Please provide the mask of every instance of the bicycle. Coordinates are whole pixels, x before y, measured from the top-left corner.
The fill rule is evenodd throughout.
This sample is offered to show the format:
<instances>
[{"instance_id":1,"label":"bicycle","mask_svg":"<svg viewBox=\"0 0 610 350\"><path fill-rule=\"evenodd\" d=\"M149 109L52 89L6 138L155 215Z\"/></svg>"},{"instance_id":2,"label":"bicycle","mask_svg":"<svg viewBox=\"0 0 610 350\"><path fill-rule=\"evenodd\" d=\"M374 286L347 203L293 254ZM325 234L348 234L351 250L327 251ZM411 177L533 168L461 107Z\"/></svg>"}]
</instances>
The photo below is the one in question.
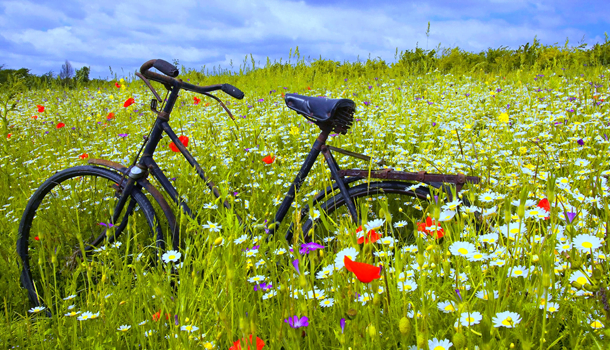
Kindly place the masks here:
<instances>
[{"instance_id":1,"label":"bicycle","mask_svg":"<svg viewBox=\"0 0 610 350\"><path fill-rule=\"evenodd\" d=\"M233 115L220 99L209 92L220 90L237 99L243 99L244 93L229 84L198 86L176 79L179 73L178 69L166 61L158 59L145 62L136 74L153 93L150 108L156 115L156 121L130 166L102 159L88 159L89 165L72 167L58 172L45 181L30 198L20 222L17 250L22 262L21 282L33 306L51 305L52 300L70 294L68 298L108 277L96 269L87 258L93 256L92 252L103 253L107 246L120 248L123 244L127 258L146 261L153 267L169 242L173 250L179 251L181 241L179 224L170 205L162 193L147 179L150 175L159 183L172 202L185 214L196 220L196 216L152 157L164 133L168 136L213 194L227 209L232 210L231 205L182 143L169 125L170 115L181 90L191 91L216 99L234 121ZM341 169L333 156L332 151L370 162L371 157L327 145L329 133L346 134L354 120L355 102L348 99L329 99L288 93L285 98L286 105L318 126L321 131L279 207L271 224L266 227L267 242L278 230L289 211L298 192L320 154L324 157L333 181L332 185L321 190L299 213L303 219L300 231L295 229L295 221L291 222L285 233L285 239L292 243L296 230L303 242L322 239L327 226L335 226L345 220L361 227L364 220L369 222L368 215L376 218L378 213L385 219L384 228L394 236L403 237L412 235L415 230L412 224L390 225L393 216L408 217L409 213L403 211L402 206L412 204L406 199L414 199L420 204L430 201L433 194L428 187L416 185L423 183L444 192L449 200L455 197L466 183L478 183L480 179L474 176L401 172L390 169L377 170ZM164 101L151 84L150 80L163 84L169 96ZM235 213L237 219L247 233L253 233L241 217ZM88 211L81 207L85 203L91 203L95 206ZM160 219L153 203L162 212L165 222ZM128 235L122 243L116 240L122 235ZM37 261L38 267L32 270L31 261ZM164 75L149 70L154 67ZM113 264L107 258L103 264ZM74 213L65 213L69 209L74 209Z\"/></svg>"}]
</instances>

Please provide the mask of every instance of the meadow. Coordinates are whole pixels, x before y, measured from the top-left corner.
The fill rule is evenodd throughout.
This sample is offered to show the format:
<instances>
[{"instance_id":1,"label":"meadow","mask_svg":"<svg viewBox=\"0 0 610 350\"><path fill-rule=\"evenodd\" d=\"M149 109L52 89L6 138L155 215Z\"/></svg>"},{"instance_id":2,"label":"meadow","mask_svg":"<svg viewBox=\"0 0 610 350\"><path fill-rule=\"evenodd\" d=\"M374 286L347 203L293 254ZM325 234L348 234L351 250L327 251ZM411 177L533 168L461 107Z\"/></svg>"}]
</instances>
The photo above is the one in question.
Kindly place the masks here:
<instances>
[{"instance_id":1,"label":"meadow","mask_svg":"<svg viewBox=\"0 0 610 350\"><path fill-rule=\"evenodd\" d=\"M0 161L0 302L0 346L4 348L163 348L246 349L249 338L257 349L495 349L499 348L546 349L608 348L610 317L606 231L610 220L608 147L610 130L608 78L610 70L605 64L537 64L518 69L480 65L460 71L428 66L389 67L376 59L354 66L322 60L306 66L302 59L294 65L268 63L265 68L232 74L220 71L210 74L182 69L181 79L201 84L232 83L247 95L242 101L218 94L237 118L233 123L215 101L183 91L170 122L178 134L189 137L188 148L225 195L232 192L236 209L253 229L271 219L320 129L284 106L283 95L289 92L333 98L350 98L357 103L355 124L346 135L333 135L328 144L371 156L392 169L481 176L481 184L467 185L461 193L472 204L438 202L442 216L412 202L416 214L404 217L372 213L389 225L407 219L415 228L413 243L383 237L391 230L376 227L383 238L374 243L356 243L356 227L345 222L329 230L334 234L315 247L287 246L279 234L266 244L263 230L248 238L178 153L170 151L168 137L162 140L154 157L189 204L198 209L199 223L178 215L187 245L183 251L164 255L164 265L145 270L116 246L99 252L104 279L78 296L62 295L51 319L41 310L32 308L19 284L20 263L15 250L19 221L29 197L46 178L62 169L99 157L129 165L155 118L148 108L152 94L135 77L73 87L56 85L24 91L15 97L16 109L8 114ZM299 207L330 181L322 160L318 160L297 201ZM355 261L384 266L381 277L364 284L343 266L345 254ZM431 215L436 217L444 236L442 242L418 227ZM340 166L367 169L370 163L337 155ZM180 282L172 289L169 270L176 263ZM6 100L6 88L0 94Z\"/></svg>"}]
</instances>

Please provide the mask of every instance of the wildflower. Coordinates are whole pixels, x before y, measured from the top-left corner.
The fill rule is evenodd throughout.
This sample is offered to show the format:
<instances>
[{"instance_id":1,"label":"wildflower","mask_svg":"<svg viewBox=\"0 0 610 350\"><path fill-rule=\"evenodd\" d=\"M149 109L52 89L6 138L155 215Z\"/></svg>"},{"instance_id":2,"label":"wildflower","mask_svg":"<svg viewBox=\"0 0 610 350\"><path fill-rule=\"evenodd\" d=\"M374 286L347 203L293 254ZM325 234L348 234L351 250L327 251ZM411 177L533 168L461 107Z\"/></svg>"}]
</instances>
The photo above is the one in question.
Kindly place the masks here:
<instances>
[{"instance_id":1,"label":"wildflower","mask_svg":"<svg viewBox=\"0 0 610 350\"><path fill-rule=\"evenodd\" d=\"M246 338L240 339L234 342L233 346L230 347L229 350L241 350L242 348L242 342L247 349L250 350L250 344L254 345L252 339L252 334L250 334L249 338L249 342ZM256 350L262 350L265 345L264 341L257 336L256 339Z\"/></svg>"},{"instance_id":2,"label":"wildflower","mask_svg":"<svg viewBox=\"0 0 610 350\"><path fill-rule=\"evenodd\" d=\"M445 210L451 211L455 211L460 204L462 204L462 201L458 199L456 199L443 205L442 209Z\"/></svg>"},{"instance_id":3,"label":"wildflower","mask_svg":"<svg viewBox=\"0 0 610 350\"><path fill-rule=\"evenodd\" d=\"M426 233L432 237L436 239L441 239L444 235L444 231L440 226L438 223L428 216L425 222L423 222L417 223L418 231Z\"/></svg>"},{"instance_id":4,"label":"wildflower","mask_svg":"<svg viewBox=\"0 0 610 350\"><path fill-rule=\"evenodd\" d=\"M385 222L386 221L381 219L377 219L371 221L364 225L367 230L368 231L376 229L382 227Z\"/></svg>"},{"instance_id":5,"label":"wildflower","mask_svg":"<svg viewBox=\"0 0 610 350\"><path fill-rule=\"evenodd\" d=\"M296 315L294 316L284 320L284 322L288 323L292 328L296 328L305 327L309 325L308 319L307 315L300 318Z\"/></svg>"},{"instance_id":6,"label":"wildflower","mask_svg":"<svg viewBox=\"0 0 610 350\"><path fill-rule=\"evenodd\" d=\"M367 231L366 239L364 234L358 238L357 242L358 244L367 243L373 243L377 241L377 240L382 237L374 230L372 229ZM356 233L362 232L363 231L362 226L360 226L356 229Z\"/></svg>"},{"instance_id":7,"label":"wildflower","mask_svg":"<svg viewBox=\"0 0 610 350\"><path fill-rule=\"evenodd\" d=\"M597 237L593 235L587 234L580 234L573 239L573 244L575 248L581 252L585 253L594 250L598 249L601 245L601 240Z\"/></svg>"},{"instance_id":8,"label":"wildflower","mask_svg":"<svg viewBox=\"0 0 610 350\"><path fill-rule=\"evenodd\" d=\"M486 290L480 290L482 291L478 291L475 295L480 299L485 300L489 300L491 295L493 295L493 298L496 299L499 297L499 292L497 291L493 291L490 296L490 293Z\"/></svg>"},{"instance_id":9,"label":"wildflower","mask_svg":"<svg viewBox=\"0 0 610 350\"><path fill-rule=\"evenodd\" d=\"M324 299L320 302L320 306L325 307L330 307L334 305L334 299L332 298L326 298L328 299Z\"/></svg>"},{"instance_id":10,"label":"wildflower","mask_svg":"<svg viewBox=\"0 0 610 350\"><path fill-rule=\"evenodd\" d=\"M571 250L572 248L572 244L569 242L560 242L555 246L555 250L556 250L560 253L567 252Z\"/></svg>"},{"instance_id":11,"label":"wildflower","mask_svg":"<svg viewBox=\"0 0 610 350\"><path fill-rule=\"evenodd\" d=\"M34 240L39 241L40 240L39 236L35 236L34 239Z\"/></svg>"},{"instance_id":12,"label":"wildflower","mask_svg":"<svg viewBox=\"0 0 610 350\"><path fill-rule=\"evenodd\" d=\"M131 327L130 325L122 325L116 330L124 332L128 331Z\"/></svg>"},{"instance_id":13,"label":"wildflower","mask_svg":"<svg viewBox=\"0 0 610 350\"><path fill-rule=\"evenodd\" d=\"M81 311L71 311L63 315L66 317L72 317L77 315L81 313Z\"/></svg>"},{"instance_id":14,"label":"wildflower","mask_svg":"<svg viewBox=\"0 0 610 350\"><path fill-rule=\"evenodd\" d=\"M183 135L179 137L179 141L181 142L184 147L186 147L188 146L189 138L186 136ZM170 141L169 148L174 152L179 152L179 150L175 143L172 141L171 143Z\"/></svg>"},{"instance_id":15,"label":"wildflower","mask_svg":"<svg viewBox=\"0 0 610 350\"><path fill-rule=\"evenodd\" d=\"M122 138L124 138L128 136L128 134L126 133L119 133L118 136Z\"/></svg>"},{"instance_id":16,"label":"wildflower","mask_svg":"<svg viewBox=\"0 0 610 350\"><path fill-rule=\"evenodd\" d=\"M275 158L275 157L271 155L269 155L265 156L262 160L264 163L268 164L272 164L274 162Z\"/></svg>"},{"instance_id":17,"label":"wildflower","mask_svg":"<svg viewBox=\"0 0 610 350\"><path fill-rule=\"evenodd\" d=\"M529 270L526 267L522 266L514 266L512 270L510 272L509 277L527 277L528 275Z\"/></svg>"},{"instance_id":18,"label":"wildflower","mask_svg":"<svg viewBox=\"0 0 610 350\"><path fill-rule=\"evenodd\" d=\"M497 200L497 194L496 194L492 192L487 192L480 195L479 194L479 199L481 202L488 203L493 202L496 198Z\"/></svg>"},{"instance_id":19,"label":"wildflower","mask_svg":"<svg viewBox=\"0 0 610 350\"><path fill-rule=\"evenodd\" d=\"M57 124L56 127L58 129L65 127L65 124L61 122Z\"/></svg>"},{"instance_id":20,"label":"wildflower","mask_svg":"<svg viewBox=\"0 0 610 350\"><path fill-rule=\"evenodd\" d=\"M476 252L476 248L472 243L457 241L459 242L455 242L448 248L452 255L467 257L475 252Z\"/></svg>"},{"instance_id":21,"label":"wildflower","mask_svg":"<svg viewBox=\"0 0 610 350\"><path fill-rule=\"evenodd\" d=\"M235 245L236 244L240 244L243 243L247 239L247 235L245 234L243 234L243 235L234 240Z\"/></svg>"},{"instance_id":22,"label":"wildflower","mask_svg":"<svg viewBox=\"0 0 610 350\"><path fill-rule=\"evenodd\" d=\"M451 313L455 311L455 307L452 301L444 301L439 303L438 304L437 306L439 310L445 313Z\"/></svg>"},{"instance_id":23,"label":"wildflower","mask_svg":"<svg viewBox=\"0 0 610 350\"><path fill-rule=\"evenodd\" d=\"M375 279L379 279L380 277L381 267L353 261L346 255L344 258L344 264L347 270L354 273L359 281L364 283L368 283Z\"/></svg>"},{"instance_id":24,"label":"wildflower","mask_svg":"<svg viewBox=\"0 0 610 350\"><path fill-rule=\"evenodd\" d=\"M406 221L399 221L395 223L394 222L394 227L397 228L399 228L404 227L408 225L408 222Z\"/></svg>"},{"instance_id":25,"label":"wildflower","mask_svg":"<svg viewBox=\"0 0 610 350\"><path fill-rule=\"evenodd\" d=\"M294 267L298 274L300 274L299 267L299 261L300 260L296 259L292 262L293 267Z\"/></svg>"},{"instance_id":26,"label":"wildflower","mask_svg":"<svg viewBox=\"0 0 610 350\"><path fill-rule=\"evenodd\" d=\"M183 331L185 331L189 333L192 333L198 330L199 328L197 326L191 325L184 325L186 326L182 326L181 329Z\"/></svg>"},{"instance_id":27,"label":"wildflower","mask_svg":"<svg viewBox=\"0 0 610 350\"><path fill-rule=\"evenodd\" d=\"M213 232L220 232L220 231L222 228L222 226L216 223L212 223L211 221L207 221L207 222L208 223L201 226L205 229L208 229Z\"/></svg>"},{"instance_id":28,"label":"wildflower","mask_svg":"<svg viewBox=\"0 0 610 350\"><path fill-rule=\"evenodd\" d=\"M334 262L335 268L338 270L344 267L344 257L348 257L353 260L357 257L359 253L355 248L350 247L344 249L337 253Z\"/></svg>"},{"instance_id":29,"label":"wildflower","mask_svg":"<svg viewBox=\"0 0 610 350\"><path fill-rule=\"evenodd\" d=\"M429 349L434 350L448 350L453 346L452 342L446 339L440 340L436 338L434 338L428 341Z\"/></svg>"},{"instance_id":30,"label":"wildflower","mask_svg":"<svg viewBox=\"0 0 610 350\"><path fill-rule=\"evenodd\" d=\"M484 261L489 259L489 256L486 254L481 253L477 252L475 252L471 254L467 256L466 255L466 259L472 262Z\"/></svg>"},{"instance_id":31,"label":"wildflower","mask_svg":"<svg viewBox=\"0 0 610 350\"><path fill-rule=\"evenodd\" d=\"M67 300L65 301L73 299L77 296L75 295L72 295L68 296L62 299L65 300Z\"/></svg>"},{"instance_id":32,"label":"wildflower","mask_svg":"<svg viewBox=\"0 0 610 350\"><path fill-rule=\"evenodd\" d=\"M503 112L498 116L498 120L502 123L507 124L509 121L509 115L507 113Z\"/></svg>"},{"instance_id":33,"label":"wildflower","mask_svg":"<svg viewBox=\"0 0 610 350\"><path fill-rule=\"evenodd\" d=\"M111 112L107 115L106 119L109 120L113 119L115 116L116 115L112 112Z\"/></svg>"},{"instance_id":34,"label":"wildflower","mask_svg":"<svg viewBox=\"0 0 610 350\"><path fill-rule=\"evenodd\" d=\"M271 289L272 288L272 284L270 282L269 284L265 283L261 283L254 286L254 291L263 290L261 291L266 291ZM253 282L249 280L249 282L253 283ZM265 279L267 278L263 278L263 280Z\"/></svg>"},{"instance_id":35,"label":"wildflower","mask_svg":"<svg viewBox=\"0 0 610 350\"><path fill-rule=\"evenodd\" d=\"M507 225L503 225L498 228L498 231L505 237L511 240L515 240L515 237L519 234L523 235L524 234L525 234L527 230L525 225L518 222L512 222L514 223L510 223Z\"/></svg>"},{"instance_id":36,"label":"wildflower","mask_svg":"<svg viewBox=\"0 0 610 350\"><path fill-rule=\"evenodd\" d=\"M583 286L589 283L589 279L587 275L586 275L581 271L574 271L571 275L569 279L569 281L571 284L575 282L582 286Z\"/></svg>"},{"instance_id":37,"label":"wildflower","mask_svg":"<svg viewBox=\"0 0 610 350\"><path fill-rule=\"evenodd\" d=\"M517 313L507 311L503 312L500 312L495 315L492 320L494 324L494 327L498 328L500 327L513 328L521 322L521 316Z\"/></svg>"},{"instance_id":38,"label":"wildflower","mask_svg":"<svg viewBox=\"0 0 610 350\"><path fill-rule=\"evenodd\" d=\"M193 97L194 103L194 105L198 105L201 101L202 100L195 96Z\"/></svg>"},{"instance_id":39,"label":"wildflower","mask_svg":"<svg viewBox=\"0 0 610 350\"><path fill-rule=\"evenodd\" d=\"M133 97L128 98L123 104L124 108L126 108L133 104L134 102L135 104L135 101Z\"/></svg>"},{"instance_id":40,"label":"wildflower","mask_svg":"<svg viewBox=\"0 0 610 350\"><path fill-rule=\"evenodd\" d=\"M557 312L559 308L559 304L558 304L554 302L549 302L542 305L540 305L539 308L544 310L546 305L546 308L547 312L552 313Z\"/></svg>"},{"instance_id":41,"label":"wildflower","mask_svg":"<svg viewBox=\"0 0 610 350\"><path fill-rule=\"evenodd\" d=\"M100 313L98 312L94 314L94 313L87 311L83 313L82 314L82 315L77 318L77 320L82 321L90 319L94 319L98 318Z\"/></svg>"},{"instance_id":42,"label":"wildflower","mask_svg":"<svg viewBox=\"0 0 610 350\"><path fill-rule=\"evenodd\" d=\"M603 322L602 324L600 321L601 320L595 320L589 325L594 329L599 329L604 328Z\"/></svg>"},{"instance_id":43,"label":"wildflower","mask_svg":"<svg viewBox=\"0 0 610 350\"><path fill-rule=\"evenodd\" d=\"M460 323L465 327L470 327L468 326L479 324L482 318L482 316L479 312L475 312L469 313L470 312L465 312L460 315Z\"/></svg>"},{"instance_id":44,"label":"wildflower","mask_svg":"<svg viewBox=\"0 0 610 350\"><path fill-rule=\"evenodd\" d=\"M341 318L340 322L340 326L343 334L345 326L346 321L345 323L345 318Z\"/></svg>"},{"instance_id":45,"label":"wildflower","mask_svg":"<svg viewBox=\"0 0 610 350\"><path fill-rule=\"evenodd\" d=\"M45 107L41 105L37 105L37 107L36 105L38 113L40 113L44 112L45 108Z\"/></svg>"},{"instance_id":46,"label":"wildflower","mask_svg":"<svg viewBox=\"0 0 610 350\"><path fill-rule=\"evenodd\" d=\"M36 306L38 307L34 307L28 310L28 312L33 313L38 313L44 310L46 308L43 306Z\"/></svg>"},{"instance_id":47,"label":"wildflower","mask_svg":"<svg viewBox=\"0 0 610 350\"><path fill-rule=\"evenodd\" d=\"M172 262L176 262L180 259L181 255L181 253L177 251L173 250L169 250L162 255L162 260L166 263Z\"/></svg>"},{"instance_id":48,"label":"wildflower","mask_svg":"<svg viewBox=\"0 0 610 350\"><path fill-rule=\"evenodd\" d=\"M584 146L584 141L583 139L579 139L578 141L577 139L577 143L581 146Z\"/></svg>"},{"instance_id":49,"label":"wildflower","mask_svg":"<svg viewBox=\"0 0 610 350\"><path fill-rule=\"evenodd\" d=\"M318 249L322 249L326 248L324 246L314 242L310 242L301 245L301 249L299 250L300 254L307 254Z\"/></svg>"},{"instance_id":50,"label":"wildflower","mask_svg":"<svg viewBox=\"0 0 610 350\"><path fill-rule=\"evenodd\" d=\"M38 120L38 116L36 115L32 116L31 118L36 120L37 118Z\"/></svg>"},{"instance_id":51,"label":"wildflower","mask_svg":"<svg viewBox=\"0 0 610 350\"><path fill-rule=\"evenodd\" d=\"M410 279L406 279L403 281L399 281L397 285L398 290L402 292L411 292L416 290L418 286L416 282L414 280Z\"/></svg>"},{"instance_id":52,"label":"wildflower","mask_svg":"<svg viewBox=\"0 0 610 350\"><path fill-rule=\"evenodd\" d=\"M270 298L276 295L277 295L277 291L276 290L272 290L270 291L262 296L262 300L265 300Z\"/></svg>"},{"instance_id":53,"label":"wildflower","mask_svg":"<svg viewBox=\"0 0 610 350\"><path fill-rule=\"evenodd\" d=\"M394 244L397 240L394 238L390 236L387 236L382 238L377 242L384 245L388 245L390 248L394 246Z\"/></svg>"},{"instance_id":54,"label":"wildflower","mask_svg":"<svg viewBox=\"0 0 610 350\"><path fill-rule=\"evenodd\" d=\"M256 283L262 281L264 281L266 278L266 276L262 275L255 275L257 276L250 277L248 280L248 282L252 283Z\"/></svg>"},{"instance_id":55,"label":"wildflower","mask_svg":"<svg viewBox=\"0 0 610 350\"><path fill-rule=\"evenodd\" d=\"M325 279L332 275L334 271L334 268L332 264L325 267L320 271L317 273L316 274L316 278L319 279Z\"/></svg>"},{"instance_id":56,"label":"wildflower","mask_svg":"<svg viewBox=\"0 0 610 350\"><path fill-rule=\"evenodd\" d=\"M86 153L81 154L78 158L81 159L85 159L89 157L90 156Z\"/></svg>"},{"instance_id":57,"label":"wildflower","mask_svg":"<svg viewBox=\"0 0 610 350\"><path fill-rule=\"evenodd\" d=\"M440 213L439 221L448 221L452 219L455 216L456 212L452 210L444 210L444 211Z\"/></svg>"}]
</instances>

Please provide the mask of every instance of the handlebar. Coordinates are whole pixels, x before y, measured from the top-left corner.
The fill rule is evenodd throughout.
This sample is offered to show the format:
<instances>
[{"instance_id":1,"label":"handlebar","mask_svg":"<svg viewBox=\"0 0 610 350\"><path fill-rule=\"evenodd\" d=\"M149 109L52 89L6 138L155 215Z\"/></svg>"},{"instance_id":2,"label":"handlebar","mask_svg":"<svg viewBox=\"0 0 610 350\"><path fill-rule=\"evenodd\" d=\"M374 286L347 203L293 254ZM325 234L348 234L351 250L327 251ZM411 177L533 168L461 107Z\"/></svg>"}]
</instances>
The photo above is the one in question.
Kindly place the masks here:
<instances>
[{"instance_id":1,"label":"handlebar","mask_svg":"<svg viewBox=\"0 0 610 350\"><path fill-rule=\"evenodd\" d=\"M140 73L148 79L161 83L167 86L177 86L183 89L201 94L205 94L213 91L220 90L237 99L243 99L244 93L237 88L229 84L219 84L207 86L199 86L184 82L178 79L174 79L179 75L179 70L175 66L168 62L161 59L152 59L143 64L140 69ZM148 70L153 67L157 69L165 75L162 75Z\"/></svg>"}]
</instances>

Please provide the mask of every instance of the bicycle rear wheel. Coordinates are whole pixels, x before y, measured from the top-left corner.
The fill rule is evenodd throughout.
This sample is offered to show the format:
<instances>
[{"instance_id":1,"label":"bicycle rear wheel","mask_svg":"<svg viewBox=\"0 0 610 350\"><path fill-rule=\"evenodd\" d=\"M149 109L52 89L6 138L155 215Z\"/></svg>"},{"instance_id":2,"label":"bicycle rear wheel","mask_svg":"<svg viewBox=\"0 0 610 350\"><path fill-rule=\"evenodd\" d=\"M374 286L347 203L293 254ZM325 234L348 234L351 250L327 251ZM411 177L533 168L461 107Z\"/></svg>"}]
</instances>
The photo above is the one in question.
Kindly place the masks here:
<instances>
[{"instance_id":1,"label":"bicycle rear wheel","mask_svg":"<svg viewBox=\"0 0 610 350\"><path fill-rule=\"evenodd\" d=\"M383 221L382 225L374 231L385 237L391 236L396 243L407 244L413 244L415 240L414 234L417 230L417 223L421 221L428 207L431 196L429 188L424 186L413 189L408 189L414 184L395 181L382 181L362 184L349 188L349 195L354 202L361 221L369 223L378 220ZM345 201L341 194L336 194L320 205L319 213L314 213L314 217L306 220L303 225L303 233L313 232L313 236L309 235L304 239L322 242L337 234L337 227L349 227L354 225ZM364 231L358 234L363 235Z\"/></svg>"},{"instance_id":2,"label":"bicycle rear wheel","mask_svg":"<svg viewBox=\"0 0 610 350\"><path fill-rule=\"evenodd\" d=\"M155 265L158 257L158 248L164 249L163 235L152 205L143 193L136 187L124 207L118 220L113 223L111 219L124 182L119 174L110 170L93 166L79 166L64 170L47 179L30 198L20 222L17 250L23 264L21 283L28 291L29 299L34 306L47 306L52 313L63 312L58 305L63 298L85 298L90 293L101 292L95 288L99 281L116 285L118 278L117 269L125 269L126 264L136 262Z\"/></svg>"}]
</instances>

